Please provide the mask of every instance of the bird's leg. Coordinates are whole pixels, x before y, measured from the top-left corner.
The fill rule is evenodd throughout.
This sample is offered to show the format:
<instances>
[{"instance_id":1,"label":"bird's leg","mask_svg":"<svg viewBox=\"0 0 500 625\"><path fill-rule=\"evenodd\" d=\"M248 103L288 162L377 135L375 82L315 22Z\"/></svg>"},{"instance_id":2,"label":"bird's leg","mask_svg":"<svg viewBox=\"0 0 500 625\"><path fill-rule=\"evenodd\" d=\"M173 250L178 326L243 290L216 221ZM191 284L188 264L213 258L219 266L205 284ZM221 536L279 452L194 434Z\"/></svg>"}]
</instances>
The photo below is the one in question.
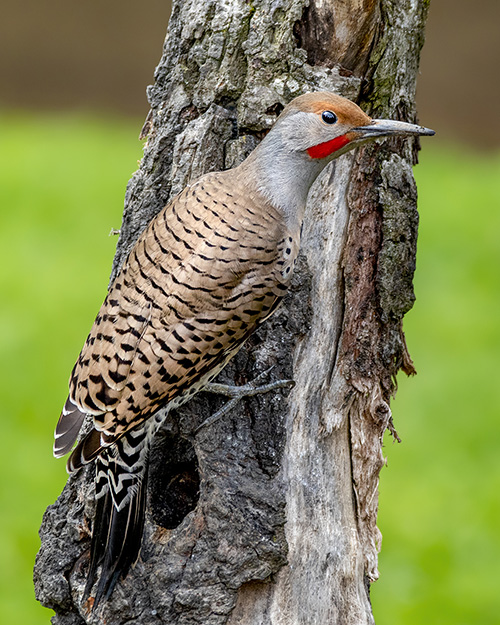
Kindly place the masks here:
<instances>
[{"instance_id":1,"label":"bird's leg","mask_svg":"<svg viewBox=\"0 0 500 625\"><path fill-rule=\"evenodd\" d=\"M276 390L280 388L292 388L296 383L292 380L279 380L263 385L256 384L269 373L273 367L270 367L248 383L241 386L212 383L207 384L203 389L206 392L222 395L232 398L223 407L204 421L200 425L196 430L197 433L201 429L214 423L227 413L243 398Z\"/></svg>"},{"instance_id":2,"label":"bird's leg","mask_svg":"<svg viewBox=\"0 0 500 625\"><path fill-rule=\"evenodd\" d=\"M295 384L293 380L280 380L264 385L258 385L259 382L270 373L274 366L272 366L261 373L248 383L244 385L229 385L218 383L209 383L203 387L203 391L238 399L248 396L264 393L281 388L292 388Z\"/></svg>"}]
</instances>

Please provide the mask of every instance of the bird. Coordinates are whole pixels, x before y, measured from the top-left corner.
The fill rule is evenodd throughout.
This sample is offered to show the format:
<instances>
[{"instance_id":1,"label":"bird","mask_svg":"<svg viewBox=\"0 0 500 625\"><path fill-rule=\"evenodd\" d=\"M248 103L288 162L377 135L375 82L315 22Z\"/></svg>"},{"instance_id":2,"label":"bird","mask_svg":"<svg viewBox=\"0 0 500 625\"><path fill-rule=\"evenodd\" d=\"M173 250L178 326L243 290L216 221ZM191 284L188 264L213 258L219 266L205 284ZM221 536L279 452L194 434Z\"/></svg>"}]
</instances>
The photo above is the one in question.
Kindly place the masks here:
<instances>
[{"instance_id":1,"label":"bird","mask_svg":"<svg viewBox=\"0 0 500 625\"><path fill-rule=\"evenodd\" d=\"M69 393L55 430L54 455L60 458L72 450L66 466L71 473L94 461L96 509L92 525L89 570L83 595L87 599L96 585L93 609L110 596L118 580L124 578L139 558L143 533L149 452L152 440L166 414L206 388L256 328L274 313L289 288L300 245L300 237L308 193L316 178L330 161L368 142L393 136L434 135L433 130L405 122L372 118L355 103L329 91L302 94L287 104L266 136L241 164L229 170L208 173L193 181L152 219L135 243L109 290L70 376ZM91 430L78 437L87 420L91 420Z\"/></svg>"}]
</instances>

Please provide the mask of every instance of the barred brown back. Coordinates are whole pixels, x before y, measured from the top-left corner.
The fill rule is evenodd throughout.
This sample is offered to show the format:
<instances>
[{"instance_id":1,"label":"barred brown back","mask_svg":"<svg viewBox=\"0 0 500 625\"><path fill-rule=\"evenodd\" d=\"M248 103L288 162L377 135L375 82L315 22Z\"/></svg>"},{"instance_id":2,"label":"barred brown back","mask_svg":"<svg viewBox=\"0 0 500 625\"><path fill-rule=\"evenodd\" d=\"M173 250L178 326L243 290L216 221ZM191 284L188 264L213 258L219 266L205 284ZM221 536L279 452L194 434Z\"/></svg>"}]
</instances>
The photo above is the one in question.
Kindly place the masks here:
<instances>
[{"instance_id":1,"label":"barred brown back","mask_svg":"<svg viewBox=\"0 0 500 625\"><path fill-rule=\"evenodd\" d=\"M81 411L93 414L103 442L109 443L146 419L161 406L173 402L177 404L217 373L259 323L269 314L286 291L298 246L287 231L281 215L255 191L251 192L233 171L208 174L182 192L152 222L139 239L110 290L96 320L71 376L69 398Z\"/></svg>"}]
</instances>

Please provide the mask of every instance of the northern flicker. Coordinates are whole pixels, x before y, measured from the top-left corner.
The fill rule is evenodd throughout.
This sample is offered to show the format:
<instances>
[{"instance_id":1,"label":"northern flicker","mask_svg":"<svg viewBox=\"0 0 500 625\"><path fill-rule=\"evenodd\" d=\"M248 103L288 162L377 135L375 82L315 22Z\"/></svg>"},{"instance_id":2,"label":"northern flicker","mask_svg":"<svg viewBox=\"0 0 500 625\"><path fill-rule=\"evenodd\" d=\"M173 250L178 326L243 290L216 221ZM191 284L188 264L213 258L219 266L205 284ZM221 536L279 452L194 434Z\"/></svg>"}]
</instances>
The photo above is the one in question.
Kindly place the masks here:
<instances>
[{"instance_id":1,"label":"northern flicker","mask_svg":"<svg viewBox=\"0 0 500 625\"><path fill-rule=\"evenodd\" d=\"M85 596L90 593L102 564L93 607L109 596L118 578L126 575L139 556L144 520L145 488L150 442L162 421L157 415L159 408L174 409L208 385L249 336L277 308L289 286L299 249L301 229L309 188L328 162L368 141L389 136L432 135L434 131L404 122L371 119L355 104L330 92L304 94L287 105L266 137L242 164L231 170L206 174L186 187L151 222L139 238L109 290L70 377L69 394L55 431L54 456L64 456L74 445L86 415L92 416L93 427L76 446L67 463L69 473L92 461L96 462L96 510L93 526L90 563Z\"/></svg>"}]
</instances>

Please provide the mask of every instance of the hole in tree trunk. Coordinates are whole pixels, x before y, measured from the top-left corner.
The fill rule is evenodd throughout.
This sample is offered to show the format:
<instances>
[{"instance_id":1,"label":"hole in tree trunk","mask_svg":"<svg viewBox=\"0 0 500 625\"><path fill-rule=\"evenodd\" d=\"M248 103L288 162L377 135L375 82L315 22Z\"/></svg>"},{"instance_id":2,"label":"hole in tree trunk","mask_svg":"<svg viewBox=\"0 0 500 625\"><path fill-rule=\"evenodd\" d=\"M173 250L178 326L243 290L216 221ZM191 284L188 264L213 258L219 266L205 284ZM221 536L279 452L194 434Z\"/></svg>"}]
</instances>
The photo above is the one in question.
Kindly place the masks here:
<instances>
[{"instance_id":1,"label":"hole in tree trunk","mask_svg":"<svg viewBox=\"0 0 500 625\"><path fill-rule=\"evenodd\" d=\"M196 453L191 443L187 440L176 435L168 433L159 432L151 450L148 484L149 510L155 523L166 529L173 529L179 525L188 513L196 507L199 497L199 491L200 481Z\"/></svg>"}]
</instances>

